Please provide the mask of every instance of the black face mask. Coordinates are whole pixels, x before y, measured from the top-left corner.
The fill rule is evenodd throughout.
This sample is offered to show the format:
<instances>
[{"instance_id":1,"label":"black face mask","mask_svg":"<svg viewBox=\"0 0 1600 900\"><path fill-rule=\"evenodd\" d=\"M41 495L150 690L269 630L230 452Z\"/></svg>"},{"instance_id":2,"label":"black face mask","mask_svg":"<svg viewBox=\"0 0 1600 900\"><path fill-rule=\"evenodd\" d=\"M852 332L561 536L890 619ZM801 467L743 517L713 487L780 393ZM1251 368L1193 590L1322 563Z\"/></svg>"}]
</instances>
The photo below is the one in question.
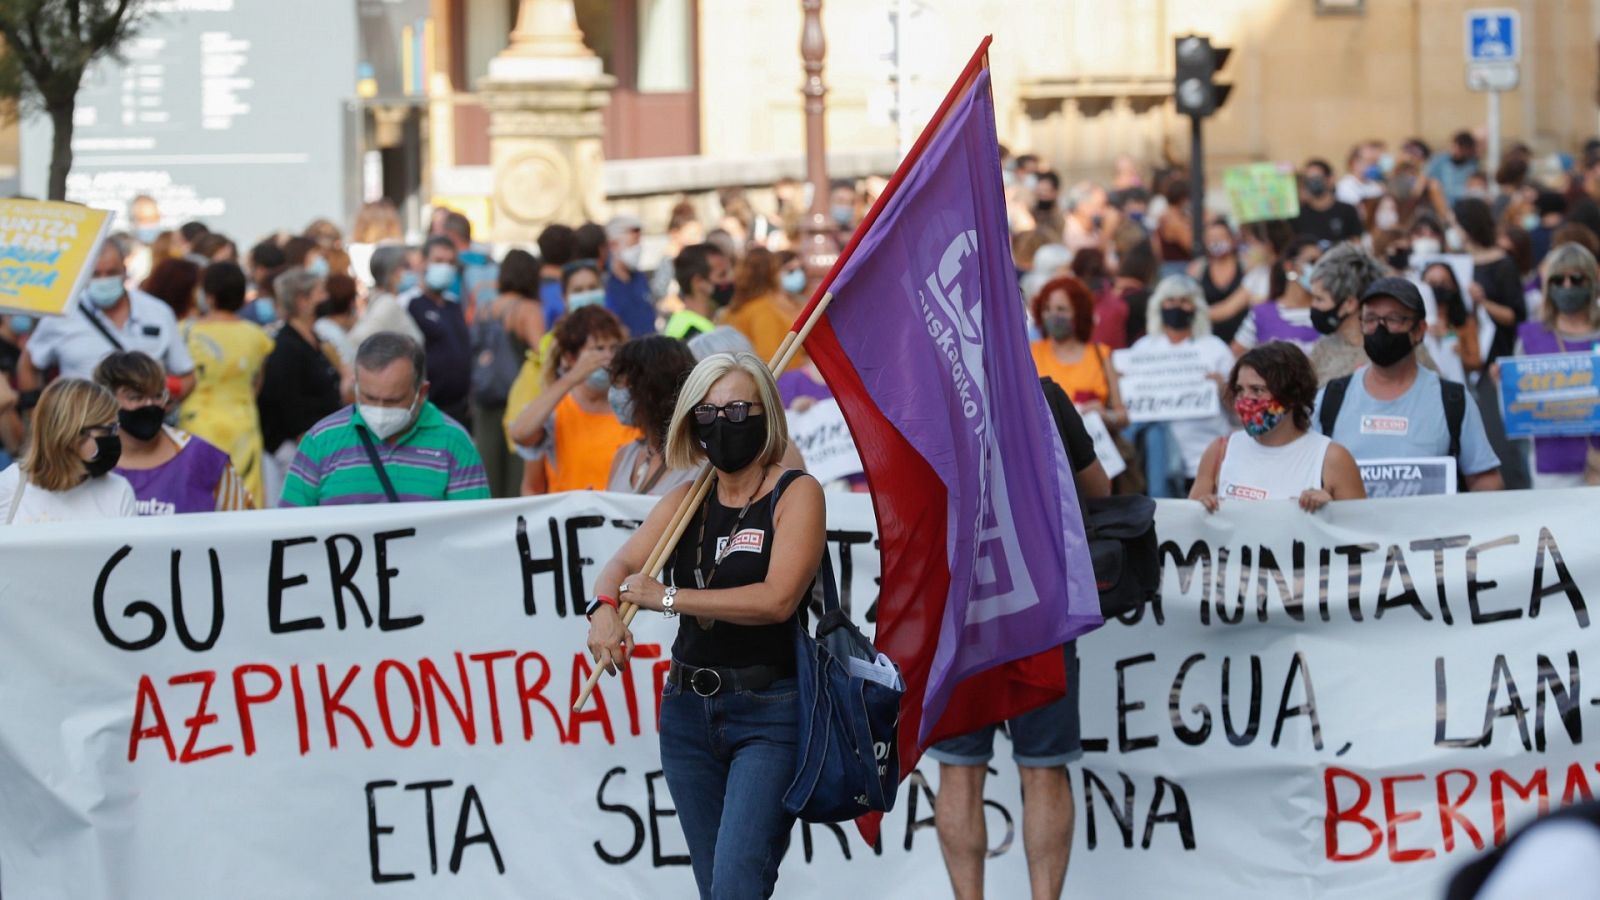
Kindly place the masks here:
<instances>
[{"instance_id":1,"label":"black face mask","mask_svg":"<svg viewBox=\"0 0 1600 900\"><path fill-rule=\"evenodd\" d=\"M1445 313L1450 326L1458 328L1464 325L1467 319L1467 312L1461 298L1460 292L1453 288L1442 286L1434 286L1433 291L1438 305Z\"/></svg>"},{"instance_id":2,"label":"black face mask","mask_svg":"<svg viewBox=\"0 0 1600 900\"><path fill-rule=\"evenodd\" d=\"M1042 199L1036 202L1036 210L1043 213L1049 213L1055 210L1056 205L1056 201L1052 199L1048 200Z\"/></svg>"},{"instance_id":3,"label":"black face mask","mask_svg":"<svg viewBox=\"0 0 1600 900\"><path fill-rule=\"evenodd\" d=\"M121 430L141 441L149 441L159 434L165 418L165 411L160 405L147 405L131 410L119 410L118 420Z\"/></svg>"},{"instance_id":4,"label":"black face mask","mask_svg":"<svg viewBox=\"0 0 1600 900\"><path fill-rule=\"evenodd\" d=\"M120 437L116 435L96 436L95 441L97 449L95 458L84 463L89 477L94 478L100 478L109 473L115 468L121 457L122 447Z\"/></svg>"},{"instance_id":5,"label":"black face mask","mask_svg":"<svg viewBox=\"0 0 1600 900\"><path fill-rule=\"evenodd\" d=\"M1163 307L1161 311L1162 322L1165 327L1174 331L1187 331L1192 326L1195 316L1195 312L1181 307Z\"/></svg>"},{"instance_id":6,"label":"black face mask","mask_svg":"<svg viewBox=\"0 0 1600 900\"><path fill-rule=\"evenodd\" d=\"M1397 248L1388 254L1387 261L1391 267L1397 270L1403 270L1407 267L1409 260L1410 252L1409 248Z\"/></svg>"},{"instance_id":7,"label":"black face mask","mask_svg":"<svg viewBox=\"0 0 1600 900\"><path fill-rule=\"evenodd\" d=\"M1338 314L1336 310L1323 310L1313 306L1310 310L1310 320L1317 333L1324 335L1331 335L1337 332L1345 317Z\"/></svg>"},{"instance_id":8,"label":"black face mask","mask_svg":"<svg viewBox=\"0 0 1600 900\"><path fill-rule=\"evenodd\" d=\"M725 306L730 303L733 298L735 286L731 281L730 283L718 285L713 285L712 300L720 306Z\"/></svg>"},{"instance_id":9,"label":"black face mask","mask_svg":"<svg viewBox=\"0 0 1600 900\"><path fill-rule=\"evenodd\" d=\"M1386 326L1380 325L1373 333L1364 335L1364 349L1367 355L1375 365L1385 368L1392 366L1400 362L1413 352L1414 347L1409 332L1390 332Z\"/></svg>"},{"instance_id":10,"label":"black face mask","mask_svg":"<svg viewBox=\"0 0 1600 900\"><path fill-rule=\"evenodd\" d=\"M721 415L709 425L696 424L696 433L709 461L717 470L731 474L742 470L750 465L758 456L766 443L767 434L764 415L750 414L743 422L733 423Z\"/></svg>"}]
</instances>

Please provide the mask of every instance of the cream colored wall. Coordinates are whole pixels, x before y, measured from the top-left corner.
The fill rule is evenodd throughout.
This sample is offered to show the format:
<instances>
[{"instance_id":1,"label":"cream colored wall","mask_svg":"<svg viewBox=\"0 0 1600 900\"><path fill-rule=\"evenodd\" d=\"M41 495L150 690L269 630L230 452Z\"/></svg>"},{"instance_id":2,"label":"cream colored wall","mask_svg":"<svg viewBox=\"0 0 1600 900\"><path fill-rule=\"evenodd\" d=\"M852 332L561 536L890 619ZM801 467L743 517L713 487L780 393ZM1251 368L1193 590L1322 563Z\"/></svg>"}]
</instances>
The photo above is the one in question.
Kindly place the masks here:
<instances>
[{"instance_id":1,"label":"cream colored wall","mask_svg":"<svg viewBox=\"0 0 1600 900\"><path fill-rule=\"evenodd\" d=\"M1457 128L1484 124L1485 98L1465 88L1463 11L1487 0L1368 0L1363 16L1318 15L1313 0L1006 0L920 0L930 8L915 27L913 66L925 93L937 99L983 34L994 33L991 60L1001 139L1015 150L1041 150L1067 171L1095 175L1123 152L1149 159L1168 138L1179 157L1187 156L1187 121L1173 114L1169 102L1141 112L1119 103L1088 118L1071 102L1058 109L1025 108L1019 98L1025 82L1079 77L1170 76L1172 36L1193 30L1235 50L1223 74L1236 85L1231 100L1206 127L1213 166L1258 159L1302 160L1312 155L1327 156L1338 167L1351 144L1374 136L1394 144L1416 133L1438 146ZM702 143L707 156L732 159L803 151L799 0L701 0ZM1526 37L1523 90L1502 97L1503 137L1528 140L1539 150L1571 149L1596 130L1596 12L1592 0L1496 0L1521 9ZM895 126L870 122L868 109L874 93L887 90L890 0L824 0L830 146L837 149L888 149L897 146Z\"/></svg>"}]
</instances>

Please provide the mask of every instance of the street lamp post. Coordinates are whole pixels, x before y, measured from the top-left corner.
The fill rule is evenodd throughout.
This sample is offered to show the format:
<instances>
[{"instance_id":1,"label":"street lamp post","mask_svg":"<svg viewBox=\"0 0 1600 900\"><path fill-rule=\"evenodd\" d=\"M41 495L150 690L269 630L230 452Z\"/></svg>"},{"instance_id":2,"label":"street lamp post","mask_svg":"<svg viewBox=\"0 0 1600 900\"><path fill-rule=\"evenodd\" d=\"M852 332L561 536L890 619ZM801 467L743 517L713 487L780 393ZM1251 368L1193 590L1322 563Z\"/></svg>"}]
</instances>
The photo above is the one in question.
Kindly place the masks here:
<instances>
[{"instance_id":1,"label":"street lamp post","mask_svg":"<svg viewBox=\"0 0 1600 900\"><path fill-rule=\"evenodd\" d=\"M822 76L826 45L821 20L822 0L801 0L804 19L800 47L806 75L802 88L806 121L807 155L807 178L812 188L811 208L803 220L801 255L810 284L814 286L824 277L838 258L839 250L828 213L830 191L826 155L825 110L826 87Z\"/></svg>"}]
</instances>

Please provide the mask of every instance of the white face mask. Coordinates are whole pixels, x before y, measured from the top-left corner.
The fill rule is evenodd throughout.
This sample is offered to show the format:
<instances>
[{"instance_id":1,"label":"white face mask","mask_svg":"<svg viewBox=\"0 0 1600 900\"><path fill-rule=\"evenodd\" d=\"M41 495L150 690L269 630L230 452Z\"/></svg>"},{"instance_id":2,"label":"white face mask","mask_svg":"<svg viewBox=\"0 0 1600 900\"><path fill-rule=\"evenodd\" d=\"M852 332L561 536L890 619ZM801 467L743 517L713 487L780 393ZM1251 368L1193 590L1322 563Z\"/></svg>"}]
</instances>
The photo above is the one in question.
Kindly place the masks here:
<instances>
[{"instance_id":1,"label":"white face mask","mask_svg":"<svg viewBox=\"0 0 1600 900\"><path fill-rule=\"evenodd\" d=\"M618 258L629 270L638 271L641 265L643 247L639 243L631 246L625 247L618 251Z\"/></svg>"},{"instance_id":2,"label":"white face mask","mask_svg":"<svg viewBox=\"0 0 1600 900\"><path fill-rule=\"evenodd\" d=\"M359 414L369 430L381 440L385 440L404 431L411 423L420 400L420 395L410 406L405 408L377 406L363 403L358 404Z\"/></svg>"},{"instance_id":3,"label":"white face mask","mask_svg":"<svg viewBox=\"0 0 1600 900\"><path fill-rule=\"evenodd\" d=\"M1441 244L1437 239L1429 238L1412 238L1412 259L1425 258L1439 255L1442 250Z\"/></svg>"}]
</instances>

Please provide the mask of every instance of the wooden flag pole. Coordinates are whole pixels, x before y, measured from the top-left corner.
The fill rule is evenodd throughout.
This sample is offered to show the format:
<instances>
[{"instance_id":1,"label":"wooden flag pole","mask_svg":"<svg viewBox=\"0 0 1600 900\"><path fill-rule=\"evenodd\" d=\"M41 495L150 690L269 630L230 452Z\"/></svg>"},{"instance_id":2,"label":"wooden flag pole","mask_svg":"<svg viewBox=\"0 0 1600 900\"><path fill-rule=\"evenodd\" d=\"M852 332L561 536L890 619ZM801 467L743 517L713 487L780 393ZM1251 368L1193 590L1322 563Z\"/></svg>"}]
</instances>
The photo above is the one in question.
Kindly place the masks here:
<instances>
[{"instance_id":1,"label":"wooden flag pole","mask_svg":"<svg viewBox=\"0 0 1600 900\"><path fill-rule=\"evenodd\" d=\"M654 576L659 574L667 556L673 552L697 510L707 497L711 488L713 468L706 463L647 560L643 571ZM821 297L800 329L787 334L767 368L776 374L785 370L797 354L814 327L831 303L834 294L828 292ZM588 701L604 670L597 666L591 673L573 705L573 712L581 711ZM628 628L640 609L637 605L623 600L619 610L624 628Z\"/></svg>"}]
</instances>

